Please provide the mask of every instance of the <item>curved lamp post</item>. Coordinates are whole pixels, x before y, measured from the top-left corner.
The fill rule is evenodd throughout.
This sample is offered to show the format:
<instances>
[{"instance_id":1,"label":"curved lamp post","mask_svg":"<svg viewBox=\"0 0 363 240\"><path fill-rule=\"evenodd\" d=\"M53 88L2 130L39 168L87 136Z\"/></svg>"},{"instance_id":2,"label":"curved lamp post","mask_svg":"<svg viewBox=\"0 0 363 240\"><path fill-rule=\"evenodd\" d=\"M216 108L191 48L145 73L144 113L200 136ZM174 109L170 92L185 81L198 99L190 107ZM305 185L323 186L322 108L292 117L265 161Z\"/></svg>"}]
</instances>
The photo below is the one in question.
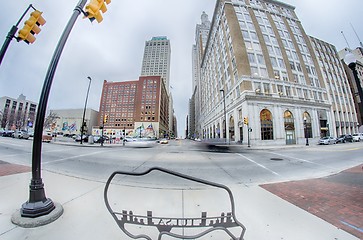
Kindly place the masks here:
<instances>
[{"instance_id":1,"label":"curved lamp post","mask_svg":"<svg viewBox=\"0 0 363 240\"><path fill-rule=\"evenodd\" d=\"M78 17L82 12L87 0L80 0L75 8L71 17L58 43L49 66L44 82L38 106L34 135L32 157L32 178L29 187L29 200L23 204L20 210L21 216L24 217L34 218L48 214L55 209L55 204L51 199L46 197L44 186L41 176L41 166L42 144L42 135L46 110L49 96L56 69L65 45L73 27ZM52 219L53 222L55 219Z\"/></svg>"},{"instance_id":2,"label":"curved lamp post","mask_svg":"<svg viewBox=\"0 0 363 240\"><path fill-rule=\"evenodd\" d=\"M346 54L344 58L344 61L352 71L357 88L358 92L359 100L358 104L359 108L360 121L359 124L362 125L363 123L363 92L359 77L358 78L358 73L356 69L356 59L355 55L350 52Z\"/></svg>"}]
</instances>

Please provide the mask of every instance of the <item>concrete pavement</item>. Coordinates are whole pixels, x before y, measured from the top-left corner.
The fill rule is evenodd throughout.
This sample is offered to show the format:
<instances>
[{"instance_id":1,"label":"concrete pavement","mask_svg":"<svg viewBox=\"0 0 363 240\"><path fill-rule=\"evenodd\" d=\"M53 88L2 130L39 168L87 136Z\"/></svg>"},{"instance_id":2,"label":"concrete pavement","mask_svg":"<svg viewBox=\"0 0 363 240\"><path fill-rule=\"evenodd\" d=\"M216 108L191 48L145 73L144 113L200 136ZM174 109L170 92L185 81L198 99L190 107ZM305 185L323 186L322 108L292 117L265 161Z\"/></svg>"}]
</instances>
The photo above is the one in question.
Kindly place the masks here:
<instances>
[{"instance_id":1,"label":"concrete pavement","mask_svg":"<svg viewBox=\"0 0 363 240\"><path fill-rule=\"evenodd\" d=\"M22 228L11 223L11 217L28 198L28 187L31 177L30 168L26 173L23 166L4 163L0 165L0 169L11 168L11 171L0 171L4 173L0 178L0 240L48 240L75 239L79 240L106 239L130 239L119 228L105 206L103 198L104 183L77 178L51 172L43 171L43 180L45 184L46 196L59 203L64 207L64 214L56 221L47 225L35 228ZM349 233L339 228L293 203L283 200L280 193L276 195L259 186L230 185L235 198L237 219L246 227L245 240L333 240L354 240L361 239L361 227L356 225L357 231ZM215 189L203 188L192 189L187 187L180 189L171 187L166 179L165 186L151 187L149 183L124 185L116 184L112 194L114 202L112 206L119 207L118 211L131 210L136 214L144 215L148 211L152 211L156 215L163 214L169 217L176 215L187 217L196 210L197 215L205 211L214 216L222 211L224 207L228 208L228 201L222 201L220 196L214 194ZM199 239L231 239L226 234L215 231ZM132 225L131 230L137 233L152 233L155 229L136 225ZM358 211L362 212L362 200ZM349 208L349 202L344 207ZM17 168L21 169L20 174Z\"/></svg>"}]
</instances>

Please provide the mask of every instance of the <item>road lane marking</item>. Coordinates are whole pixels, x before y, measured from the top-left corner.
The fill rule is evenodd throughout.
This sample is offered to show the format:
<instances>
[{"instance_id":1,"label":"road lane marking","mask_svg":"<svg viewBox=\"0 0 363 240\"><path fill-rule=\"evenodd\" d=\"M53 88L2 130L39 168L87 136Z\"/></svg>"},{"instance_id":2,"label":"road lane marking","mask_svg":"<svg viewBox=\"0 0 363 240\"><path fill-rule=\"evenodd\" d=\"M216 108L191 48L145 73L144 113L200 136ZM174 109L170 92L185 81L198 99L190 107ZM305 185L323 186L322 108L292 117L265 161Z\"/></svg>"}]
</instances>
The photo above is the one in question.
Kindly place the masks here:
<instances>
[{"instance_id":1,"label":"road lane marking","mask_svg":"<svg viewBox=\"0 0 363 240\"><path fill-rule=\"evenodd\" d=\"M324 167L325 167L329 168L333 170L338 170L334 168L329 166L317 163L307 160L286 155L273 152L268 152L271 154L273 154L281 156L287 158L289 158L304 162L319 166Z\"/></svg>"},{"instance_id":2,"label":"road lane marking","mask_svg":"<svg viewBox=\"0 0 363 240\"><path fill-rule=\"evenodd\" d=\"M241 154L236 154L238 155L253 163L266 170L272 173L277 176L280 176L281 178L281 175L274 171L259 163L258 163L255 161Z\"/></svg>"},{"instance_id":3,"label":"road lane marking","mask_svg":"<svg viewBox=\"0 0 363 240\"><path fill-rule=\"evenodd\" d=\"M99 152L94 152L86 154L78 155L70 157L54 160L45 161L44 160L43 165L49 164L56 163L69 160L78 158L87 156L94 155L106 152L110 152L108 151L97 151Z\"/></svg>"}]
</instances>

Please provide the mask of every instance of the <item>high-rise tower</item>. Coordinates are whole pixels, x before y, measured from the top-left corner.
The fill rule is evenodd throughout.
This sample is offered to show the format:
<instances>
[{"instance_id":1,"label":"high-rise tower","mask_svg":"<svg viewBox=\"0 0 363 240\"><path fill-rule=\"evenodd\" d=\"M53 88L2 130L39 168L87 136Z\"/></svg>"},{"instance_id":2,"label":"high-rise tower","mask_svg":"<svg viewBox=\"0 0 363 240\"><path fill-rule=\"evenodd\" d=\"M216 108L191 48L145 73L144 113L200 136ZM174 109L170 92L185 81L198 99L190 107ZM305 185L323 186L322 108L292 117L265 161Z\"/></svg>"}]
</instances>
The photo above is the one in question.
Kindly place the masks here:
<instances>
[{"instance_id":1,"label":"high-rise tower","mask_svg":"<svg viewBox=\"0 0 363 240\"><path fill-rule=\"evenodd\" d=\"M171 52L170 41L164 36L160 36L158 37L154 37L150 40L145 43L144 55L142 64L141 75L144 76L161 76L164 82L166 88L169 94L170 79L169 81L170 75L170 64Z\"/></svg>"}]
</instances>

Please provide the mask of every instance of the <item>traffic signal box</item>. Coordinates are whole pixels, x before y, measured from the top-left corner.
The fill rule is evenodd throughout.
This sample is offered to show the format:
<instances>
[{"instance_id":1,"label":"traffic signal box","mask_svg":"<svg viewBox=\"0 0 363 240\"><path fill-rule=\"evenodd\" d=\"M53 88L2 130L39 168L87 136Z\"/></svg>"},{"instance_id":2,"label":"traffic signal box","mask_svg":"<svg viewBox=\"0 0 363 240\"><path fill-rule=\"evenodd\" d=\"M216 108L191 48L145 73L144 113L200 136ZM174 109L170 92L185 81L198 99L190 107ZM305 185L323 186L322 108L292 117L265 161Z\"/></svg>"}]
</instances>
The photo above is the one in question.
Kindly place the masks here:
<instances>
[{"instance_id":1,"label":"traffic signal box","mask_svg":"<svg viewBox=\"0 0 363 240\"><path fill-rule=\"evenodd\" d=\"M108 115L104 115L103 123L107 123L108 121Z\"/></svg>"},{"instance_id":2,"label":"traffic signal box","mask_svg":"<svg viewBox=\"0 0 363 240\"><path fill-rule=\"evenodd\" d=\"M85 10L87 17L92 21L96 19L98 23L102 22L103 18L101 12L101 10L104 14L107 10L106 4L110 4L111 0L91 0L91 2L90 3L86 5Z\"/></svg>"},{"instance_id":3,"label":"traffic signal box","mask_svg":"<svg viewBox=\"0 0 363 240\"><path fill-rule=\"evenodd\" d=\"M41 30L39 26L43 26L46 22L44 18L42 16L42 12L35 10L30 14L30 18L26 21L25 20L24 27L20 30L18 32L18 38L17 36L18 41L25 41L28 45L29 43L33 43L36 39L34 35L39 33Z\"/></svg>"},{"instance_id":4,"label":"traffic signal box","mask_svg":"<svg viewBox=\"0 0 363 240\"><path fill-rule=\"evenodd\" d=\"M244 124L247 125L248 125L248 117L244 117Z\"/></svg>"}]
</instances>

